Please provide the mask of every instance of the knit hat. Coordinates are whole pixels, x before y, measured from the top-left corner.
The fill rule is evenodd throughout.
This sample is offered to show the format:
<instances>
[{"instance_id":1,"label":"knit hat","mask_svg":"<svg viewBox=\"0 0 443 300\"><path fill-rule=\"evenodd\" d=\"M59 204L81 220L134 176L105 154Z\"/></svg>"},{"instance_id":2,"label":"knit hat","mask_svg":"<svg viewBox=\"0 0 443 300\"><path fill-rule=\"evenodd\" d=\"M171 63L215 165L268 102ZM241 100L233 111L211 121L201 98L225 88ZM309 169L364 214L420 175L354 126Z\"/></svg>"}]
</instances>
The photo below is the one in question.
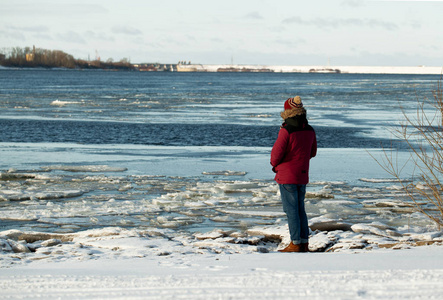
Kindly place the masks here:
<instances>
[{"instance_id":1,"label":"knit hat","mask_svg":"<svg viewBox=\"0 0 443 300\"><path fill-rule=\"evenodd\" d=\"M285 101L284 106L284 110L286 110L296 108L302 108L303 106L303 104L300 97L299 96L295 96L297 97L290 98Z\"/></svg>"},{"instance_id":2,"label":"knit hat","mask_svg":"<svg viewBox=\"0 0 443 300\"><path fill-rule=\"evenodd\" d=\"M285 109L281 114L281 118L285 119L299 115L306 114L306 111L304 107L300 97L296 96L297 97L290 98L286 100L284 104L284 109Z\"/></svg>"}]
</instances>

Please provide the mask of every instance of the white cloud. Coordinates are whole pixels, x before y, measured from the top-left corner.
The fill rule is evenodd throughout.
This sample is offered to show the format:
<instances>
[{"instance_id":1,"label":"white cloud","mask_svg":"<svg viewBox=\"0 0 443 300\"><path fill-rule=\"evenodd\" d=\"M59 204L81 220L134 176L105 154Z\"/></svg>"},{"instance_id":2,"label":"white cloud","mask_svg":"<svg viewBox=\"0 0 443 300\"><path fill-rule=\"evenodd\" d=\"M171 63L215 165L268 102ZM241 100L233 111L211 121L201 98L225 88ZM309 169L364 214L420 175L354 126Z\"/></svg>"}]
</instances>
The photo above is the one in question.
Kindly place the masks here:
<instances>
[{"instance_id":1,"label":"white cloud","mask_svg":"<svg viewBox=\"0 0 443 300\"><path fill-rule=\"evenodd\" d=\"M274 40L274 43L278 45L284 45L288 47L295 48L296 48L306 43L306 40L304 39L290 39L286 38L286 39L279 38Z\"/></svg>"},{"instance_id":2,"label":"white cloud","mask_svg":"<svg viewBox=\"0 0 443 300\"><path fill-rule=\"evenodd\" d=\"M65 42L80 44L86 44L86 41L81 34L78 33L73 31L68 31L66 32L57 34L57 39L58 39Z\"/></svg>"},{"instance_id":3,"label":"white cloud","mask_svg":"<svg viewBox=\"0 0 443 300\"><path fill-rule=\"evenodd\" d=\"M41 40L52 41L53 39L54 38L50 35L43 33L37 33L33 35L32 38L37 40Z\"/></svg>"},{"instance_id":4,"label":"white cloud","mask_svg":"<svg viewBox=\"0 0 443 300\"><path fill-rule=\"evenodd\" d=\"M10 29L15 31L30 32L35 32L40 33L45 32L49 32L49 28L46 26L41 26L43 25L37 26L19 26L9 25L5 27L8 29Z\"/></svg>"},{"instance_id":5,"label":"white cloud","mask_svg":"<svg viewBox=\"0 0 443 300\"><path fill-rule=\"evenodd\" d=\"M18 32L13 32L5 30L0 30L0 36L9 40L16 40L25 41L26 39L24 35L22 33ZM6 45L9 46L13 46L11 45Z\"/></svg>"},{"instance_id":6,"label":"white cloud","mask_svg":"<svg viewBox=\"0 0 443 300\"><path fill-rule=\"evenodd\" d=\"M347 18L346 19L328 18L304 19L298 16L294 16L283 20L283 24L294 24L308 26L314 26L323 29L327 29L352 26L357 27L367 27L372 28L376 27L385 29L390 30L395 30L399 28L395 23L383 21L375 19L369 19Z\"/></svg>"},{"instance_id":7,"label":"white cloud","mask_svg":"<svg viewBox=\"0 0 443 300\"><path fill-rule=\"evenodd\" d=\"M131 35L140 35L143 33L138 29L133 27L125 26L116 26L112 27L112 32L116 34Z\"/></svg>"},{"instance_id":8,"label":"white cloud","mask_svg":"<svg viewBox=\"0 0 443 300\"><path fill-rule=\"evenodd\" d=\"M21 1L17 0L15 1L2 1L7 3L1 3L1 13L10 16L36 15L41 16L57 16L70 17L74 16L83 17L86 15L107 13L108 9L101 5L82 3L84 4L76 3L69 3L69 1L54 1L50 2L34 1Z\"/></svg>"},{"instance_id":9,"label":"white cloud","mask_svg":"<svg viewBox=\"0 0 443 300\"><path fill-rule=\"evenodd\" d=\"M365 1L361 0L345 0L340 4L343 6L347 6L356 8L357 7L361 7L365 5Z\"/></svg>"},{"instance_id":10,"label":"white cloud","mask_svg":"<svg viewBox=\"0 0 443 300\"><path fill-rule=\"evenodd\" d=\"M224 41L222 39L215 37L213 38L211 38L210 41L212 42L219 43L223 43Z\"/></svg>"},{"instance_id":11,"label":"white cloud","mask_svg":"<svg viewBox=\"0 0 443 300\"><path fill-rule=\"evenodd\" d=\"M258 12L256 11L253 12L249 13L244 16L245 19L262 20L265 18Z\"/></svg>"},{"instance_id":12,"label":"white cloud","mask_svg":"<svg viewBox=\"0 0 443 300\"><path fill-rule=\"evenodd\" d=\"M108 36L108 35L101 32L86 31L84 34L84 37L88 38L86 39L96 40L107 41L111 42L115 41L115 38L111 36Z\"/></svg>"},{"instance_id":13,"label":"white cloud","mask_svg":"<svg viewBox=\"0 0 443 300\"><path fill-rule=\"evenodd\" d=\"M271 63L313 63L326 62L328 57L345 63L348 58L350 63L378 64L374 55L362 55L362 50L371 53L382 52L392 56L376 57L395 61L396 55L406 49L411 55L402 57L412 65L426 57L442 57L437 52L443 45L439 29L443 24L441 17L443 1L412 1L338 0L298 1L282 0L276 4L270 0L246 1L231 0L221 3L200 0L188 2L177 0L158 2L135 0L129 4L118 0L100 1L76 0L24 0L0 1L0 44L6 47L18 46L22 47L35 45L39 47L60 49L68 53L74 48L74 55L86 56L91 49L98 49L103 56L116 57L130 57L135 61L152 60L154 52L158 60L173 61L185 59L203 63L230 62L233 53L237 62L264 64ZM360 51L351 51L352 46ZM420 63L429 65L431 61ZM415 59L421 55L422 59Z\"/></svg>"}]
</instances>

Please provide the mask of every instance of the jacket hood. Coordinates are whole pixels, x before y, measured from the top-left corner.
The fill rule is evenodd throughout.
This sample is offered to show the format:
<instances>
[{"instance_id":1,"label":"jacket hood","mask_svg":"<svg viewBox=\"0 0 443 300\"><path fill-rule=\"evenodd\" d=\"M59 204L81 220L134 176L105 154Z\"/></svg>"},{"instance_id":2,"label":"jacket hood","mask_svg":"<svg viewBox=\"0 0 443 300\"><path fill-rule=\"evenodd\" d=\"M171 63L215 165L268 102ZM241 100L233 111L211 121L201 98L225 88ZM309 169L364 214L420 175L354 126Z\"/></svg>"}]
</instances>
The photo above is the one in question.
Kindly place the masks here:
<instances>
[{"instance_id":1,"label":"jacket hood","mask_svg":"<svg viewBox=\"0 0 443 300\"><path fill-rule=\"evenodd\" d=\"M284 110L280 115L281 115L282 119L287 120L285 119L291 118L295 116L302 115L306 115L306 109L303 107L299 107L301 108L296 108Z\"/></svg>"}]
</instances>

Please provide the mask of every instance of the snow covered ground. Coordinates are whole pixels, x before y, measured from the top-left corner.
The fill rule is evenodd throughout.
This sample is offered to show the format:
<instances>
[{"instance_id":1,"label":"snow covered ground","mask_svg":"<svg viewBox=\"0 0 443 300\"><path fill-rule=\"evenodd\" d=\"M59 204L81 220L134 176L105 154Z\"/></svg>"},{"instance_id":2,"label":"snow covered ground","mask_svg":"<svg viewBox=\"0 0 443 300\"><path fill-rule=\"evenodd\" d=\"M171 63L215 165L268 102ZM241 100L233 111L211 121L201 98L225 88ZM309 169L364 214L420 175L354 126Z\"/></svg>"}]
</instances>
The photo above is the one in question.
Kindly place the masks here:
<instances>
[{"instance_id":1,"label":"snow covered ground","mask_svg":"<svg viewBox=\"0 0 443 300\"><path fill-rule=\"evenodd\" d=\"M300 254L282 253L218 254L212 253L190 254L185 253L147 257L137 257L142 244L129 240L124 245L129 257L113 258L93 258L96 254L90 253L91 259L70 259L66 261L37 261L30 264L0 270L0 284L2 299L178 299L440 299L443 292L443 252L441 246L416 247L408 250L382 250L360 253L304 253Z\"/></svg>"},{"instance_id":2,"label":"snow covered ground","mask_svg":"<svg viewBox=\"0 0 443 300\"><path fill-rule=\"evenodd\" d=\"M310 238L310 251L323 251L321 247L329 247L327 252L293 253L278 253L278 249L288 243L287 226L258 226L249 230L246 235L238 232L228 232L218 229L203 234L197 233L192 236L183 235L172 229L133 229L111 228L95 229L69 234L51 234L13 230L0 232L1 261L0 286L3 299L217 299L430 299L440 299L443 291L443 257L441 232L405 235L401 237L387 237L388 230L377 229L377 224L353 226L352 231L337 230L328 232L316 230Z\"/></svg>"}]
</instances>

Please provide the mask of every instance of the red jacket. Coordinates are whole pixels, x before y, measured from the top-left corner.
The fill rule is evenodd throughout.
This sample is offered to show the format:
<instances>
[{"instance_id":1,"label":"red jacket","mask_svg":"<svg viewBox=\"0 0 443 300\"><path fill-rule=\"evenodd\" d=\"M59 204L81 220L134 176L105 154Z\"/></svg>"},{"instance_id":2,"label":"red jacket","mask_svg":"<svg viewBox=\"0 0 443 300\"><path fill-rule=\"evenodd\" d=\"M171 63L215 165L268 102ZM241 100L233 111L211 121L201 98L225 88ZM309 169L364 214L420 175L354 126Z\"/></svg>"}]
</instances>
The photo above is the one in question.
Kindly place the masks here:
<instances>
[{"instance_id":1,"label":"red jacket","mask_svg":"<svg viewBox=\"0 0 443 300\"><path fill-rule=\"evenodd\" d=\"M285 123L279 132L278 137L271 151L271 164L273 167L273 171L276 172L275 181L280 184L307 184L309 181L309 162L312 157L316 156L317 150L317 143L314 129L306 123L301 126L292 126Z\"/></svg>"}]
</instances>

